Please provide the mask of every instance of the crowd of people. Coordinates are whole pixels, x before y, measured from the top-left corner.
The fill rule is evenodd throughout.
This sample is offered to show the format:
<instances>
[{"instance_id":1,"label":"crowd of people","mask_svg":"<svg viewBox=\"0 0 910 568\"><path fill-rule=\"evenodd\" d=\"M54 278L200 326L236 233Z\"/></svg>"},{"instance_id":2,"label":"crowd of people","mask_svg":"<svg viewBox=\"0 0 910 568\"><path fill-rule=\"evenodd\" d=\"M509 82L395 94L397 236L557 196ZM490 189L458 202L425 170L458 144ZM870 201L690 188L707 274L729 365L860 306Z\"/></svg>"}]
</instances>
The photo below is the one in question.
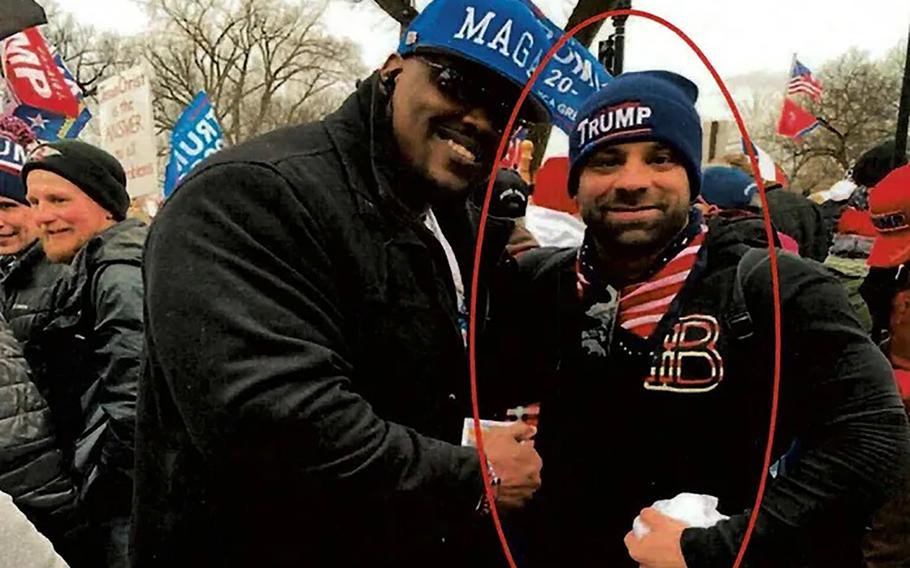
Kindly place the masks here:
<instances>
[{"instance_id":1,"label":"crowd of people","mask_svg":"<svg viewBox=\"0 0 910 568\"><path fill-rule=\"evenodd\" d=\"M495 59L520 57L489 37L489 58L475 56L484 16L505 0L433 0L402 37L401 46L325 120L284 128L219 152L191 171L149 226L128 216L127 176L114 156L75 139L42 144L1 122L0 172L0 565L29 567L290 566L506 566L490 513L495 505L519 566L718 568L732 566L749 531L743 567L881 568L910 565L910 167L889 142L868 151L822 205L766 182L771 238L765 231L759 192L748 163L731 155L704 166L696 84L670 71L636 71L618 75L580 107L570 139L567 193L577 204L585 232L578 247L543 247L522 222L534 185L508 169L497 174L478 265L474 261L486 179L495 170L497 145L527 77ZM712 497L722 520L705 525L670 514L653 504L684 493ZM472 411L467 344L474 336L481 417L502 422L484 430L483 453L463 441ZM509 33L534 41L534 15L521 1L509 2ZM781 350L779 385L775 390L775 311L770 249L775 249L779 281ZM518 114L523 124L548 121L548 102L532 92ZM463 21L433 19L442 5L465 14ZM648 531L631 531L636 517ZM768 438L775 399L774 438Z\"/></svg>"}]
</instances>

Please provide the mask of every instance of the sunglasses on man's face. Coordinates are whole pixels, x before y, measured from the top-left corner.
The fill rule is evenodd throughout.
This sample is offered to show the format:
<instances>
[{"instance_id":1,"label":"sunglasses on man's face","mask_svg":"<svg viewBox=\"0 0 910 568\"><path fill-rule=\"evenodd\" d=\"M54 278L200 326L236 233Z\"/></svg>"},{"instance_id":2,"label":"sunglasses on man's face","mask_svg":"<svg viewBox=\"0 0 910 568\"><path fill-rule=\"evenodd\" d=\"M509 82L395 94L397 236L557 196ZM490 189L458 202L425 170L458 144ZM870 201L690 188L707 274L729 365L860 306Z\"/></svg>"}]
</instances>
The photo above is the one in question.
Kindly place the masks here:
<instances>
[{"instance_id":1,"label":"sunglasses on man's face","mask_svg":"<svg viewBox=\"0 0 910 568\"><path fill-rule=\"evenodd\" d=\"M432 71L434 81L438 89L447 96L469 108L481 107L491 113L490 119L501 128L505 125L517 99L510 99L501 93L482 84L482 79L475 74L469 74L453 65L440 63L424 57L419 57ZM522 112L516 119L515 128L527 127L535 122L522 108Z\"/></svg>"}]
</instances>

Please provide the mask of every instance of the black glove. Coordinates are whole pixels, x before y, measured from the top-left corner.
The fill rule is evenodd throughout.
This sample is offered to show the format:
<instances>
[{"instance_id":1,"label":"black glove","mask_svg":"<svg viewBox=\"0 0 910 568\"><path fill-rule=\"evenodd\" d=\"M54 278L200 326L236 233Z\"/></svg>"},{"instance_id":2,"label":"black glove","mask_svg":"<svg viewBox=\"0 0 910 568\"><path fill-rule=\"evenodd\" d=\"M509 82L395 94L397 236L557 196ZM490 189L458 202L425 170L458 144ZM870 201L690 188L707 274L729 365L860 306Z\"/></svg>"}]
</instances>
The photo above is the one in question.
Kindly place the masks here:
<instances>
[{"instance_id":1,"label":"black glove","mask_svg":"<svg viewBox=\"0 0 910 568\"><path fill-rule=\"evenodd\" d=\"M493 186L489 212L491 216L510 218L519 218L524 216L528 203L528 199L531 193L531 188L514 169L499 169ZM484 186L475 193L474 199L478 206L482 206L483 200L483 192L486 187Z\"/></svg>"}]
</instances>

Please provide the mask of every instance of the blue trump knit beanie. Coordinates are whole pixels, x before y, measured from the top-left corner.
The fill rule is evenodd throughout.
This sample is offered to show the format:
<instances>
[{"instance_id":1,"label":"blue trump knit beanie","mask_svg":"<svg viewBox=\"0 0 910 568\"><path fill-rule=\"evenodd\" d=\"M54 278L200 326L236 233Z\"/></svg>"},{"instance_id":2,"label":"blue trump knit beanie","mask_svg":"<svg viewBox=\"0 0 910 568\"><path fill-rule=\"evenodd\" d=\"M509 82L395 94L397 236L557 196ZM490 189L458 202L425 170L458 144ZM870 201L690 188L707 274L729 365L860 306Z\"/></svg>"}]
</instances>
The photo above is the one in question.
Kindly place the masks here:
<instances>
[{"instance_id":1,"label":"blue trump knit beanie","mask_svg":"<svg viewBox=\"0 0 910 568\"><path fill-rule=\"evenodd\" d=\"M0 132L0 197L5 197L28 206L25 187L20 177L21 169L26 160L26 150L12 139Z\"/></svg>"},{"instance_id":2,"label":"blue trump knit beanie","mask_svg":"<svg viewBox=\"0 0 910 568\"><path fill-rule=\"evenodd\" d=\"M683 76L667 71L643 71L624 73L616 77L586 101L580 111L569 141L570 168L568 189L570 196L576 195L581 171L590 155L599 148L616 144L647 141L661 142L672 148L678 155L687 172L692 200L699 194L701 181L702 131L699 116L694 106L698 96L698 87Z\"/></svg>"}]
</instances>

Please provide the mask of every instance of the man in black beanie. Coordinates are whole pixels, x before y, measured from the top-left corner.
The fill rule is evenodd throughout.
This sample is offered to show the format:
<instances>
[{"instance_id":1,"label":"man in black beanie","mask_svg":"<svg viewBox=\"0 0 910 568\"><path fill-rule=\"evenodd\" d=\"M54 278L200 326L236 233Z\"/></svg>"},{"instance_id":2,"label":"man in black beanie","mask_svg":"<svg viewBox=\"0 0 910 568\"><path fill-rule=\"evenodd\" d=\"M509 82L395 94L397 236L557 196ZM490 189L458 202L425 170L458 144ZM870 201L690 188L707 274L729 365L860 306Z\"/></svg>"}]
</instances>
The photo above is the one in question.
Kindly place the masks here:
<instances>
[{"instance_id":1,"label":"man in black beanie","mask_svg":"<svg viewBox=\"0 0 910 568\"><path fill-rule=\"evenodd\" d=\"M128 566L128 539L132 489L135 406L143 332L141 258L147 228L136 219L125 219L129 201L124 170L113 155L81 141L68 140L38 146L21 169L42 245L49 259L70 265L73 272L53 307L53 313L30 355L37 374L36 380L51 405L61 443L78 478L82 506L90 522L91 537L85 545L86 558L72 564L113 567Z\"/></svg>"},{"instance_id":2,"label":"man in black beanie","mask_svg":"<svg viewBox=\"0 0 910 568\"><path fill-rule=\"evenodd\" d=\"M32 335L46 323L48 312L63 275L69 270L67 266L51 262L46 257L38 239L38 230L34 215L26 196L26 190L20 176L27 153L13 133L5 132L0 127L0 266L0 310L10 325L16 338L26 350Z\"/></svg>"}]
</instances>

